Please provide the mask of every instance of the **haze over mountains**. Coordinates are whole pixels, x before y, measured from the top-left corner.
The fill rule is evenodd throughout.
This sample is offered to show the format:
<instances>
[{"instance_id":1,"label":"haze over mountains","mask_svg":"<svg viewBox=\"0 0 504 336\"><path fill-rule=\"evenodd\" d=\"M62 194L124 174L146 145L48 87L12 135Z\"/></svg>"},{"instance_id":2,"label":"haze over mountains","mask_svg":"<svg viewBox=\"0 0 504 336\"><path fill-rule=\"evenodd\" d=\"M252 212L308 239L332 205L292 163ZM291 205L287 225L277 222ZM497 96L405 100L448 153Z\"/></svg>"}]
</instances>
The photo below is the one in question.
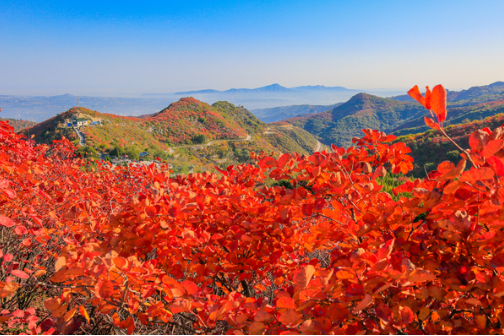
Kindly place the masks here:
<instances>
[{"instance_id":1,"label":"haze over mountains","mask_svg":"<svg viewBox=\"0 0 504 336\"><path fill-rule=\"evenodd\" d=\"M159 94L146 94L138 98L104 97L77 96L68 94L53 96L18 96L0 95L0 106L3 110L1 116L5 118L15 118L40 122L78 105L105 113L129 116L151 114L159 111L181 98L191 96L199 100L212 104L218 101L227 101L236 105L240 105L250 110L257 109L271 108L281 106L305 104L330 105L340 102L344 102L354 95L360 92L365 92L385 97L400 94L404 92L389 91L357 90L341 87L307 86L292 88L287 88L277 84L253 89L232 89L224 91L212 90L206 90Z\"/></svg>"}]
</instances>

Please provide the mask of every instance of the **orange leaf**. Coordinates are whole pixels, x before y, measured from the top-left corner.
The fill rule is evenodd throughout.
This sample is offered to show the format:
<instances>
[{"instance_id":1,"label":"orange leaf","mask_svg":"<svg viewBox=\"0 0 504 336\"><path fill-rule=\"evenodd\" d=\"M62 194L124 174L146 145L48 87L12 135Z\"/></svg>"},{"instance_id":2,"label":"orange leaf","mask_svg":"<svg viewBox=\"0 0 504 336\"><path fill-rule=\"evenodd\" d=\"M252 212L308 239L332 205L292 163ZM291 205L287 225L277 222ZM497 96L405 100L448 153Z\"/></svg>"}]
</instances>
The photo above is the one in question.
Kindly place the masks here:
<instances>
[{"instance_id":1,"label":"orange leaf","mask_svg":"<svg viewBox=\"0 0 504 336\"><path fill-rule=\"evenodd\" d=\"M115 291L113 287L113 284L109 281L104 281L100 280L95 286L95 292L97 297L100 298L107 299L111 296L112 296Z\"/></svg>"},{"instance_id":2,"label":"orange leaf","mask_svg":"<svg viewBox=\"0 0 504 336\"><path fill-rule=\"evenodd\" d=\"M371 295L366 293L363 299L355 308L355 312L359 312L365 308L371 303L373 298L372 297Z\"/></svg>"},{"instance_id":3,"label":"orange leaf","mask_svg":"<svg viewBox=\"0 0 504 336\"><path fill-rule=\"evenodd\" d=\"M464 159L462 159L457 165L456 167L452 169L447 173L443 175L442 175L441 179L444 180L458 178L460 175L464 170L466 166L466 160Z\"/></svg>"},{"instance_id":4,"label":"orange leaf","mask_svg":"<svg viewBox=\"0 0 504 336\"><path fill-rule=\"evenodd\" d=\"M410 273L407 280L413 283L428 281L431 281L435 279L436 279L435 275L433 274L429 271L421 269L415 269Z\"/></svg>"},{"instance_id":5,"label":"orange leaf","mask_svg":"<svg viewBox=\"0 0 504 336\"><path fill-rule=\"evenodd\" d=\"M44 304L45 308L51 311L58 309L61 305L61 299L57 298L50 298L46 300L45 299Z\"/></svg>"},{"instance_id":6,"label":"orange leaf","mask_svg":"<svg viewBox=\"0 0 504 336\"><path fill-rule=\"evenodd\" d=\"M351 279L355 278L355 274L352 272L350 271L340 270L336 272L336 277L339 279Z\"/></svg>"},{"instance_id":7,"label":"orange leaf","mask_svg":"<svg viewBox=\"0 0 504 336\"><path fill-rule=\"evenodd\" d=\"M259 322L269 322L269 321L273 320L274 316L262 310L259 310L256 314L254 318L254 321Z\"/></svg>"},{"instance_id":8,"label":"orange leaf","mask_svg":"<svg viewBox=\"0 0 504 336\"><path fill-rule=\"evenodd\" d=\"M296 286L297 289L303 289L307 287L309 283L310 280L315 272L315 268L311 265L307 265L297 270L294 274L294 282Z\"/></svg>"},{"instance_id":9,"label":"orange leaf","mask_svg":"<svg viewBox=\"0 0 504 336\"><path fill-rule=\"evenodd\" d=\"M88 323L90 322L90 318L88 313L84 306L80 305L82 306L79 306L79 311L81 315L85 318Z\"/></svg>"},{"instance_id":10,"label":"orange leaf","mask_svg":"<svg viewBox=\"0 0 504 336\"><path fill-rule=\"evenodd\" d=\"M66 323L67 322L74 316L77 309L77 307L74 307L74 308L65 313L64 317L63 315L63 319Z\"/></svg>"},{"instance_id":11,"label":"orange leaf","mask_svg":"<svg viewBox=\"0 0 504 336\"><path fill-rule=\"evenodd\" d=\"M290 308L295 309L296 307L296 306L293 299L289 297L282 297L278 299L277 298L276 304L278 308Z\"/></svg>"},{"instance_id":12,"label":"orange leaf","mask_svg":"<svg viewBox=\"0 0 504 336\"><path fill-rule=\"evenodd\" d=\"M286 309L288 310L278 316L278 321L291 328L296 326L302 322L301 318L303 317L293 309Z\"/></svg>"},{"instance_id":13,"label":"orange leaf","mask_svg":"<svg viewBox=\"0 0 504 336\"><path fill-rule=\"evenodd\" d=\"M60 270L60 269L66 265L66 258L63 256L62 256L56 261L55 266L55 270L56 272Z\"/></svg>"},{"instance_id":14,"label":"orange leaf","mask_svg":"<svg viewBox=\"0 0 504 336\"><path fill-rule=\"evenodd\" d=\"M440 124L446 119L447 110L446 112L446 92L445 88L441 85L437 85L433 88L430 100L431 109L436 115Z\"/></svg>"},{"instance_id":15,"label":"orange leaf","mask_svg":"<svg viewBox=\"0 0 504 336\"><path fill-rule=\"evenodd\" d=\"M170 307L170 311L174 314L182 312L190 312L191 305L190 301L183 299L178 298Z\"/></svg>"},{"instance_id":16,"label":"orange leaf","mask_svg":"<svg viewBox=\"0 0 504 336\"><path fill-rule=\"evenodd\" d=\"M117 268L121 269L125 267L128 263L128 262L125 258L121 257L116 257L112 259L112 261L115 265Z\"/></svg>"},{"instance_id":17,"label":"orange leaf","mask_svg":"<svg viewBox=\"0 0 504 336\"><path fill-rule=\"evenodd\" d=\"M249 334L254 335L259 335L263 334L266 328L266 326L264 323L258 322L254 322L250 324L248 330Z\"/></svg>"},{"instance_id":18,"label":"orange leaf","mask_svg":"<svg viewBox=\"0 0 504 336\"><path fill-rule=\"evenodd\" d=\"M9 296L15 292L20 286L20 284L15 282L7 282L9 283L4 282L0 282L0 298L4 298Z\"/></svg>"}]
</instances>

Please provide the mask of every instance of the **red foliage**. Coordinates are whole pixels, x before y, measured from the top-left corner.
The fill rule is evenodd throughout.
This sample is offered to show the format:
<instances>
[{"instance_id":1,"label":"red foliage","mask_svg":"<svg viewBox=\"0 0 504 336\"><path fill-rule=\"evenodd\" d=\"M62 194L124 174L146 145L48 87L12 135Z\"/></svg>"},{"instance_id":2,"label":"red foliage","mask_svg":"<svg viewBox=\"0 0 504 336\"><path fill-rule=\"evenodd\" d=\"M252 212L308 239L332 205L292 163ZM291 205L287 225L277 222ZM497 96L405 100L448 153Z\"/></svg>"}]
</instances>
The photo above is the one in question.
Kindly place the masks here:
<instances>
[{"instance_id":1,"label":"red foliage","mask_svg":"<svg viewBox=\"0 0 504 336\"><path fill-rule=\"evenodd\" d=\"M74 333L78 328L96 328L99 316L109 315L101 322L131 334L146 331L200 333L298 334L415 333L502 333L504 313L504 252L504 213L501 205L504 200L503 128L477 130L471 135L467 156L475 165L465 172L465 159L457 165L444 161L426 180L407 181L393 192L411 192L411 198L392 198L376 180L390 171L405 173L413 167L408 148L403 143L389 144L395 137L364 129L365 137L353 140L355 147L345 149L332 146L332 152L318 152L308 157L288 154L276 158L252 153L255 164L229 167L218 175L206 173L170 178L168 168L100 166L95 172L81 169L82 161L72 159L72 149L68 141L55 142L52 147L37 146L16 136L8 125L0 122L0 190L2 257L0 296L4 305L16 306L14 297L26 296L38 289L50 293L43 306L51 315L34 332ZM0 318L5 323L34 323L14 319L33 315L25 307L13 315L5 311ZM267 179L291 181L292 189L265 186Z\"/></svg>"}]
</instances>

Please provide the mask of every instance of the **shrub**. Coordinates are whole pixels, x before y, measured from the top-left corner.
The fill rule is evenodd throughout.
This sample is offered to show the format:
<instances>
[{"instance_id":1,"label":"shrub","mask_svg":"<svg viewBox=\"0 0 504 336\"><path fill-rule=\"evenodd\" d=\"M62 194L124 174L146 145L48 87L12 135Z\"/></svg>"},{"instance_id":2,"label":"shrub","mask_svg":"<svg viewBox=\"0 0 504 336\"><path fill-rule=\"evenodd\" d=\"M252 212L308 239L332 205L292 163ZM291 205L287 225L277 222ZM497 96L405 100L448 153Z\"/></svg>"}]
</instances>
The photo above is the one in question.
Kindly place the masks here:
<instances>
[{"instance_id":1,"label":"shrub","mask_svg":"<svg viewBox=\"0 0 504 336\"><path fill-rule=\"evenodd\" d=\"M501 333L504 285L504 243L502 199L504 128L476 130L469 139L470 151L458 148L465 157L456 165L444 161L422 181L397 177L390 183L403 182L392 189L393 198L376 180L391 174L405 174L413 168L409 150L403 143L390 143L396 137L366 129L364 137L353 139L354 146L347 149L332 146L332 152L318 152L310 156L283 154L278 158L251 153L252 163L218 169L220 176L208 172L170 178L168 167L118 167L97 163L96 168L82 170L83 160L74 159L72 146L65 140L49 146L37 146L16 136L6 123L0 123L0 221L2 261L0 289L1 319L9 328L36 333L149 333L350 334L365 333L390 334ZM443 133L443 90L434 87L430 101L412 92L413 96L434 111L428 124ZM267 179L290 182L268 187Z\"/></svg>"}]
</instances>

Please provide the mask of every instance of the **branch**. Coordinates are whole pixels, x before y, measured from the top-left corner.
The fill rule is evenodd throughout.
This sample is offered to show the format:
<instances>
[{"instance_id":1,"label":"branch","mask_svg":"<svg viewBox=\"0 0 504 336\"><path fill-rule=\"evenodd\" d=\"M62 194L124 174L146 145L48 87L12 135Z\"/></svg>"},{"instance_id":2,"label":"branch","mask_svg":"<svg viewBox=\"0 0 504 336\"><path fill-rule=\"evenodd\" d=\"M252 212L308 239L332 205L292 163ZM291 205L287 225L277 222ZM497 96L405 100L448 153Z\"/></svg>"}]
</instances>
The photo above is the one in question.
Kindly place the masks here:
<instances>
[{"instance_id":1,"label":"branch","mask_svg":"<svg viewBox=\"0 0 504 336\"><path fill-rule=\"evenodd\" d=\"M462 152L466 155L469 161L470 161L474 168L479 168L474 162L468 152L460 147L450 136L448 136L444 129L441 127L440 126L440 130L445 137L453 144Z\"/></svg>"}]
</instances>

